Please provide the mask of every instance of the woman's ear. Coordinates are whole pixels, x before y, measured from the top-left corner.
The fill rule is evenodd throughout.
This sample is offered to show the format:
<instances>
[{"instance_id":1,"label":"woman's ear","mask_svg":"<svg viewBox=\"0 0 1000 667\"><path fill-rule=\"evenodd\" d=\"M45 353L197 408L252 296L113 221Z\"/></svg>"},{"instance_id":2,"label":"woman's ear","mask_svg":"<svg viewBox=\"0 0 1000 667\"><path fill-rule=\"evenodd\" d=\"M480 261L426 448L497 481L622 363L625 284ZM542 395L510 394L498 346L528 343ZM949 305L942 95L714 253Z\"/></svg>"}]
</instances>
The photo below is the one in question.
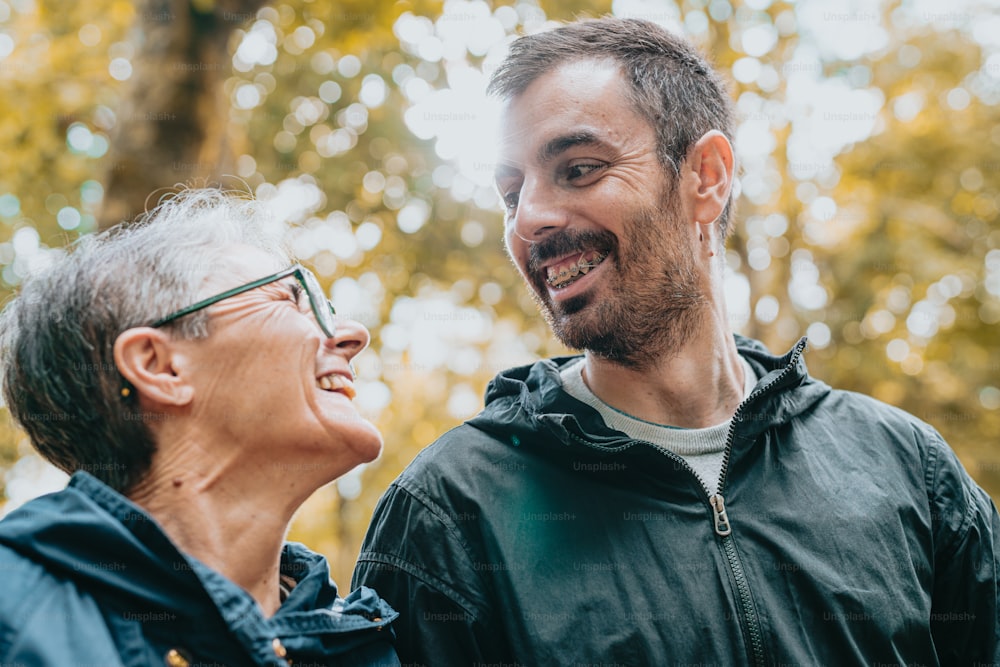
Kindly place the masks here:
<instances>
[{"instance_id":1,"label":"woman's ear","mask_svg":"<svg viewBox=\"0 0 1000 667\"><path fill-rule=\"evenodd\" d=\"M176 355L180 353L169 336L159 329L148 327L137 327L125 331L118 336L114 345L114 359L119 371L143 399L164 407L187 405L193 397L195 390L185 377L177 373Z\"/></svg>"}]
</instances>

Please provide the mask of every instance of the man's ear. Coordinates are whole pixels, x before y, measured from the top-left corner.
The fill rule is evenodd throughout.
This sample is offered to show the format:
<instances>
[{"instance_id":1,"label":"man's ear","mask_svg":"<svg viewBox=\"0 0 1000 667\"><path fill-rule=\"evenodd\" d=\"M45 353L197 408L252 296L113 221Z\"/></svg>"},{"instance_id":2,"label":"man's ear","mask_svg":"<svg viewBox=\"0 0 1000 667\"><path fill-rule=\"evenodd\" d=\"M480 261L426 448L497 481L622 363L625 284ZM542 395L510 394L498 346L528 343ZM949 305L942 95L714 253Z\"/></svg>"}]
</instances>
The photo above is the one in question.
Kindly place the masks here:
<instances>
[{"instance_id":1,"label":"man's ear","mask_svg":"<svg viewBox=\"0 0 1000 667\"><path fill-rule=\"evenodd\" d=\"M119 371L142 397L162 406L184 406L190 402L194 394L194 389L185 377L178 375L176 371L176 356L179 352L169 337L159 329L148 327L137 327L125 331L118 336L114 345L114 359Z\"/></svg>"},{"instance_id":2,"label":"man's ear","mask_svg":"<svg viewBox=\"0 0 1000 667\"><path fill-rule=\"evenodd\" d=\"M690 206L693 219L702 224L711 224L721 216L725 209L733 186L735 158L730 141L718 130L711 130L703 135L689 151L687 160L690 177L686 194Z\"/></svg>"}]
</instances>

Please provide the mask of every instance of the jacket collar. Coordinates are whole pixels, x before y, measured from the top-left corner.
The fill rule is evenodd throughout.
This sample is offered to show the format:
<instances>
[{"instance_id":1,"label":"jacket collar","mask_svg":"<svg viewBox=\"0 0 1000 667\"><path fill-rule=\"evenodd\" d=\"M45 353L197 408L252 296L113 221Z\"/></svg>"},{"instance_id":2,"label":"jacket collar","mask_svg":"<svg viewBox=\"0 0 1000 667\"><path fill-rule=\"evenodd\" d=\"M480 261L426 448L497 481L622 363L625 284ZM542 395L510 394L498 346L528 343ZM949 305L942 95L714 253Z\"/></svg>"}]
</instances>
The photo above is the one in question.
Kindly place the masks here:
<instances>
[{"instance_id":1,"label":"jacket collar","mask_svg":"<svg viewBox=\"0 0 1000 667\"><path fill-rule=\"evenodd\" d=\"M112 591L134 601L159 608L172 608L178 601L199 597L204 604L204 593L191 572L190 561L173 544L152 517L141 508L88 473L82 471L74 474L65 490L38 498L13 511L3 520L0 541L42 565L57 576L78 582L83 588Z\"/></svg>"},{"instance_id":2,"label":"jacket collar","mask_svg":"<svg viewBox=\"0 0 1000 667\"><path fill-rule=\"evenodd\" d=\"M177 549L153 518L143 509L86 472L76 472L65 490L39 498L12 512L0 524L0 543L41 564L55 576L76 582L80 588L128 602L131 607L145 607L188 616L193 609L217 608L223 620L250 644L271 641L275 634L302 635L305 629L307 638L295 640L322 642L320 635L384 627L399 615L369 589L355 590L346 600L339 598L324 558L299 544L287 543L283 549L281 569L298 583L274 617L266 620L251 595L219 573Z\"/></svg>"},{"instance_id":3,"label":"jacket collar","mask_svg":"<svg viewBox=\"0 0 1000 667\"><path fill-rule=\"evenodd\" d=\"M595 410L564 392L559 372L562 367L578 359L580 355L541 360L530 365L513 368L498 375L487 387L485 411L469 421L470 425L495 434L514 446L533 444L545 447L571 448L605 455L631 449L635 442L622 433L608 428ZM827 385L809 376L803 356L807 342L804 337L782 357L774 356L758 341L735 334L738 351L752 366L760 379L751 395L741 406L735 418L741 424L740 437L749 438L772 426L786 422L807 409L831 390Z\"/></svg>"}]
</instances>

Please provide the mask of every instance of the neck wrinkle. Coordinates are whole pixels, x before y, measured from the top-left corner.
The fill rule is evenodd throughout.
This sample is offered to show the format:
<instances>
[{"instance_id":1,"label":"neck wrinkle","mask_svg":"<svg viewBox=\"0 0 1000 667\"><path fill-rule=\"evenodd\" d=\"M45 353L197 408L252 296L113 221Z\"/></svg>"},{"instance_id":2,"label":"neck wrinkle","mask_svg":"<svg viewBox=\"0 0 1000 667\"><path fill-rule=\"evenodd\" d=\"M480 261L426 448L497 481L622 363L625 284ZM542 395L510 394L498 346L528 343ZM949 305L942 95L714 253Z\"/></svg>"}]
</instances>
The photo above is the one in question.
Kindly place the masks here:
<instances>
[{"instance_id":1,"label":"neck wrinkle","mask_svg":"<svg viewBox=\"0 0 1000 667\"><path fill-rule=\"evenodd\" d=\"M280 606L279 591L280 556L288 528L295 511L311 493L298 492L274 475L263 475L260 469L245 471L246 464L237 458L209 461L204 454L205 449L189 444L158 448L149 474L129 493L129 498L150 514L179 549L219 572L248 592L257 602L266 616L271 617Z\"/></svg>"}]
</instances>

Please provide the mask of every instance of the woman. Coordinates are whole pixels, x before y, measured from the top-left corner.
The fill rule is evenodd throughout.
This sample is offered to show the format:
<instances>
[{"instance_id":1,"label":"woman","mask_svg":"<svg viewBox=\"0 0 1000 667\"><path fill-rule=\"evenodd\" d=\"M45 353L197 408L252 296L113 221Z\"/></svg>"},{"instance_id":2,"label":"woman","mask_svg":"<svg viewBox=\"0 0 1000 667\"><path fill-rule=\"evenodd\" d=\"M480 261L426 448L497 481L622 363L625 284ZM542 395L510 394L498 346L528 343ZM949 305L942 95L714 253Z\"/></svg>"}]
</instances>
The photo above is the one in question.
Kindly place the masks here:
<instances>
[{"instance_id":1,"label":"woman","mask_svg":"<svg viewBox=\"0 0 1000 667\"><path fill-rule=\"evenodd\" d=\"M30 502L0 521L0 664L91 665L397 665L389 624L398 614L367 588L340 599L323 556L283 540L295 510L318 488L380 453L381 434L355 410L351 359L369 344L368 331L357 322L339 319L311 273L292 262L262 231L267 218L261 205L217 191L191 189L165 202L134 224L82 240L39 275L31 277L0 317L5 367L4 392L8 407L44 457L73 476L65 490Z\"/></svg>"}]
</instances>

